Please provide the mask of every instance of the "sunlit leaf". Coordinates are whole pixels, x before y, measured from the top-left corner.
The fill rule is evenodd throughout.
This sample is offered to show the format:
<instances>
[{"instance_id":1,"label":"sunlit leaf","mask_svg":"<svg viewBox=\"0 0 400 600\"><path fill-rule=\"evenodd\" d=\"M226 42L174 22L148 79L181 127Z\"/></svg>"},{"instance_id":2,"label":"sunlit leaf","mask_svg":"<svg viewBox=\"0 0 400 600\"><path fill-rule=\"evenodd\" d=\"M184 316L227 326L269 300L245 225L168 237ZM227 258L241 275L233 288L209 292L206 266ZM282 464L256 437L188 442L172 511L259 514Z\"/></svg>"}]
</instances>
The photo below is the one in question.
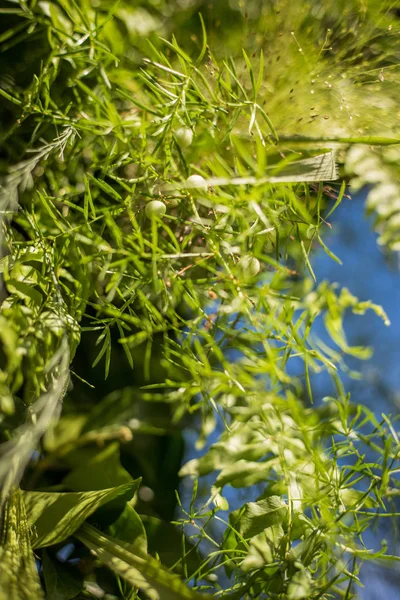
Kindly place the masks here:
<instances>
[{"instance_id":1,"label":"sunlit leaf","mask_svg":"<svg viewBox=\"0 0 400 600\"><path fill-rule=\"evenodd\" d=\"M241 565L241 569L246 572L256 569L262 569L267 565L272 563L275 558L276 551L283 536L284 532L280 525L273 525L252 538L249 547L248 554Z\"/></svg>"},{"instance_id":2,"label":"sunlit leaf","mask_svg":"<svg viewBox=\"0 0 400 600\"><path fill-rule=\"evenodd\" d=\"M192 590L180 581L179 577L167 571L160 563L150 556L143 553L133 545L120 542L101 533L85 523L76 535L98 558L102 562L128 582L134 587L137 587L144 591L151 600L177 600L181 599L194 600L209 597L206 595L201 595Z\"/></svg>"},{"instance_id":3,"label":"sunlit leaf","mask_svg":"<svg viewBox=\"0 0 400 600\"><path fill-rule=\"evenodd\" d=\"M277 526L283 524L287 518L288 514L288 508L285 502L278 496L271 496L255 502L250 502L244 505L243 510L240 515L239 528L240 533L246 538L250 538L255 536L265 529L274 525Z\"/></svg>"},{"instance_id":4,"label":"sunlit leaf","mask_svg":"<svg viewBox=\"0 0 400 600\"><path fill-rule=\"evenodd\" d=\"M25 512L24 503L19 489L12 493L6 501L3 514L0 535L0 557L1 561L0 578L0 600L41 600L44 596L41 589L40 582L30 541L30 529Z\"/></svg>"},{"instance_id":5,"label":"sunlit leaf","mask_svg":"<svg viewBox=\"0 0 400 600\"><path fill-rule=\"evenodd\" d=\"M49 546L63 541L75 533L82 523L100 507L118 497L132 496L138 484L132 483L109 489L87 492L68 492L64 493L50 492L23 492L23 498L26 509L28 522L32 530L32 544L34 548Z\"/></svg>"}]
</instances>

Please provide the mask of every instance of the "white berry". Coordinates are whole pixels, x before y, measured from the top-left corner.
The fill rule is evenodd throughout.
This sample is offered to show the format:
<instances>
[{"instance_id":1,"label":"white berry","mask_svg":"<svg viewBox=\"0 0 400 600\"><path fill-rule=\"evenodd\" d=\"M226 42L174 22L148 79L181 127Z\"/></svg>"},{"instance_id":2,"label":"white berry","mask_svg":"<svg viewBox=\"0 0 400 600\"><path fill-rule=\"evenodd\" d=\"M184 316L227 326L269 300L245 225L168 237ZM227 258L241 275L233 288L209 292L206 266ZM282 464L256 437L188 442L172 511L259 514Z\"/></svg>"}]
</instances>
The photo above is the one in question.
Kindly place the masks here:
<instances>
[{"instance_id":1,"label":"white berry","mask_svg":"<svg viewBox=\"0 0 400 600\"><path fill-rule=\"evenodd\" d=\"M207 190L207 184L205 179L200 175L195 174L190 176L189 176L187 180L186 181L187 186L191 188L197 188L205 190Z\"/></svg>"},{"instance_id":2,"label":"white berry","mask_svg":"<svg viewBox=\"0 0 400 600\"><path fill-rule=\"evenodd\" d=\"M150 219L157 217L161 218L165 215L166 211L166 205L162 202L158 200L153 200L148 203L145 208L145 212L146 216Z\"/></svg>"}]
</instances>

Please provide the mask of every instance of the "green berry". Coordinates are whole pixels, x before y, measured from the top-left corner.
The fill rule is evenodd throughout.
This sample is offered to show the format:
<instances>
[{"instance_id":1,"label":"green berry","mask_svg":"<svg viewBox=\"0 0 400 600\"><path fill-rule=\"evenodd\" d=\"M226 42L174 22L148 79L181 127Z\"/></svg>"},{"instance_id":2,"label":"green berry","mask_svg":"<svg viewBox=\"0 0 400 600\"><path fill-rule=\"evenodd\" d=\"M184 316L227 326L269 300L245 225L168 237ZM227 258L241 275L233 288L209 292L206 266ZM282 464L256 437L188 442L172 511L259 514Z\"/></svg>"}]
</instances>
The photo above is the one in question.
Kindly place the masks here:
<instances>
[{"instance_id":1,"label":"green berry","mask_svg":"<svg viewBox=\"0 0 400 600\"><path fill-rule=\"evenodd\" d=\"M168 207L171 208L176 208L180 203L181 199L177 197L173 198L168 199Z\"/></svg>"},{"instance_id":2,"label":"green berry","mask_svg":"<svg viewBox=\"0 0 400 600\"><path fill-rule=\"evenodd\" d=\"M189 147L192 143L193 139L193 132L190 128L184 127L180 127L182 128L178 128L175 132L175 136L179 144L182 148L185 148Z\"/></svg>"},{"instance_id":3,"label":"green berry","mask_svg":"<svg viewBox=\"0 0 400 600\"><path fill-rule=\"evenodd\" d=\"M238 265L244 277L252 277L256 275L260 272L261 266L259 260L251 255L248 255L241 258Z\"/></svg>"},{"instance_id":4,"label":"green berry","mask_svg":"<svg viewBox=\"0 0 400 600\"><path fill-rule=\"evenodd\" d=\"M158 200L152 200L147 204L145 208L145 212L146 216L150 219L157 217L161 218L165 215L166 211L166 205L162 202Z\"/></svg>"}]
</instances>

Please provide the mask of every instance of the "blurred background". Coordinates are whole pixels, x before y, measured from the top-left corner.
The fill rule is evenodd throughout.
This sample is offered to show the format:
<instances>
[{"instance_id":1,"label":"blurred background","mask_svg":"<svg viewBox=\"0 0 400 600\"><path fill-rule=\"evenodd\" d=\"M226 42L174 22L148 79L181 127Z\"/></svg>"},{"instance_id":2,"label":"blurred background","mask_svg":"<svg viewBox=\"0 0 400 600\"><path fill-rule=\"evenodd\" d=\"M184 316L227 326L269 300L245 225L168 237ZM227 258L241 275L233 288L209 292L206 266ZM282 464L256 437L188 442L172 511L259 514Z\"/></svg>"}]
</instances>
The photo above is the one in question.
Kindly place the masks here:
<instances>
[{"instance_id":1,"label":"blurred background","mask_svg":"<svg viewBox=\"0 0 400 600\"><path fill-rule=\"evenodd\" d=\"M351 394L352 402L366 404L380 422L383 413L394 418L399 415L400 401L400 288L399 255L386 253L377 243L377 235L373 230L371 220L365 217L366 190L343 202L332 220L331 249L343 260L343 265L339 265L320 252L314 259L316 278L338 282L341 286L348 287L360 299L369 299L385 308L392 325L387 328L379 318L370 318L367 327L362 316L348 315L346 331L350 345L370 346L373 350L372 358L366 361L346 360L349 366L361 373L359 381L343 374L344 385ZM360 591L360 598L367 600L373 600L385 594L390 598L400 598L400 569L368 566L361 572L365 588ZM389 554L398 555L398 532L392 521L387 523L387 527L381 522L378 532L370 532L367 542L378 549L383 539L387 541ZM313 382L317 399L332 393L330 379L323 374L315 377ZM324 336L324 331L320 328L319 335Z\"/></svg>"}]
</instances>

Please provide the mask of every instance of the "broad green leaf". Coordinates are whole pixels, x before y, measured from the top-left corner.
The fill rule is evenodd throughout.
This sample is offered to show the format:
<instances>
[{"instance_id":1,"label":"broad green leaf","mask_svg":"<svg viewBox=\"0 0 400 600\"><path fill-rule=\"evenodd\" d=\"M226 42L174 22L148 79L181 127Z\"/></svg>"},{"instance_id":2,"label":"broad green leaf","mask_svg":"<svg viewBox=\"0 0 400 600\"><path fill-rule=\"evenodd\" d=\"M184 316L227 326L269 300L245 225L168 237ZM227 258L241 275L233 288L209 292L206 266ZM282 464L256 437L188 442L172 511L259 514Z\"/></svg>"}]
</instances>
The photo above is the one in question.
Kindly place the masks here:
<instances>
[{"instance_id":1,"label":"broad green leaf","mask_svg":"<svg viewBox=\"0 0 400 600\"><path fill-rule=\"evenodd\" d=\"M302 513L296 512L294 515L290 525L290 536L291 540L296 540L301 538L305 534L312 529L312 524L308 518Z\"/></svg>"},{"instance_id":2,"label":"broad green leaf","mask_svg":"<svg viewBox=\"0 0 400 600\"><path fill-rule=\"evenodd\" d=\"M46 600L70 600L74 598L79 594L83 587L83 577L79 570L67 564L61 563L54 558L44 549L42 552L42 563L43 573L46 590Z\"/></svg>"},{"instance_id":3,"label":"broad green leaf","mask_svg":"<svg viewBox=\"0 0 400 600\"><path fill-rule=\"evenodd\" d=\"M48 492L23 492L23 497L26 509L28 521L32 529L32 544L34 548L38 548L52 545L62 542L73 534L89 516L93 514L98 508L120 496L124 497L128 496L132 497L138 486L137 481L132 483L108 489L86 492L68 492L64 493Z\"/></svg>"},{"instance_id":4,"label":"broad green leaf","mask_svg":"<svg viewBox=\"0 0 400 600\"><path fill-rule=\"evenodd\" d=\"M21 492L18 488L6 499L3 511L0 533L0 600L40 600L44 598L41 587L30 540L30 531Z\"/></svg>"},{"instance_id":5,"label":"broad green leaf","mask_svg":"<svg viewBox=\"0 0 400 600\"><path fill-rule=\"evenodd\" d=\"M110 534L116 539L133 544L146 554L147 550L147 538L145 529L141 518L131 505L127 503L123 511L119 517L109 528Z\"/></svg>"},{"instance_id":6,"label":"broad green leaf","mask_svg":"<svg viewBox=\"0 0 400 600\"><path fill-rule=\"evenodd\" d=\"M86 421L86 415L72 414L70 415L63 415L58 422L47 430L43 439L44 446L47 452L56 452L59 448L68 444L72 444L78 437L82 428Z\"/></svg>"},{"instance_id":7,"label":"broad green leaf","mask_svg":"<svg viewBox=\"0 0 400 600\"><path fill-rule=\"evenodd\" d=\"M283 528L279 525L273 525L251 539L248 555L241 564L241 569L246 572L256 569L261 569L273 562L279 545L284 534Z\"/></svg>"},{"instance_id":8,"label":"broad green leaf","mask_svg":"<svg viewBox=\"0 0 400 600\"><path fill-rule=\"evenodd\" d=\"M191 475L203 476L215 470L221 470L235 464L242 459L248 461L256 461L273 451L276 445L271 439L266 440L260 433L251 428L247 425L243 425L240 429L219 442L212 445L207 453L198 459L194 459L185 464L180 471L180 476Z\"/></svg>"},{"instance_id":9,"label":"broad green leaf","mask_svg":"<svg viewBox=\"0 0 400 600\"><path fill-rule=\"evenodd\" d=\"M140 483L140 479L134 480L128 472L121 465L120 458L119 443L115 442L110 444L100 452L97 450L92 454L82 456L82 450L78 449L72 452L76 466L67 476L63 481L64 486L76 492L83 492L113 488L130 483L135 485L134 492L131 490L126 494L117 497L98 509L96 513L96 519L99 525L106 526L118 519L125 508L126 503L130 500L138 488Z\"/></svg>"},{"instance_id":10,"label":"broad green leaf","mask_svg":"<svg viewBox=\"0 0 400 600\"><path fill-rule=\"evenodd\" d=\"M72 490L77 491L83 491L102 490L120 485L131 483L133 480L131 476L122 466L120 462L119 443L116 442L109 445L101 451L97 451L90 459L86 460L80 465L79 460L80 452L78 448L75 452L78 466L69 473L63 480L63 485Z\"/></svg>"},{"instance_id":11,"label":"broad green leaf","mask_svg":"<svg viewBox=\"0 0 400 600\"><path fill-rule=\"evenodd\" d=\"M250 538L255 536L265 529L274 525L280 525L284 523L288 515L288 507L281 497L277 496L271 496L255 502L246 503L243 511L240 515L240 520L237 528L244 538Z\"/></svg>"},{"instance_id":12,"label":"broad green leaf","mask_svg":"<svg viewBox=\"0 0 400 600\"><path fill-rule=\"evenodd\" d=\"M169 572L154 558L142 552L133 545L121 542L103 534L88 524L84 524L76 534L77 538L89 548L97 558L134 587L141 589L152 600L205 600L211 596L199 594L186 586L177 575Z\"/></svg>"},{"instance_id":13,"label":"broad green leaf","mask_svg":"<svg viewBox=\"0 0 400 600\"><path fill-rule=\"evenodd\" d=\"M266 480L266 478L273 465L271 461L265 462L252 462L245 460L240 460L222 470L217 479L215 485L220 488L228 484L234 487L247 487Z\"/></svg>"},{"instance_id":14,"label":"broad green leaf","mask_svg":"<svg viewBox=\"0 0 400 600\"><path fill-rule=\"evenodd\" d=\"M309 573L305 570L300 570L294 575L289 582L287 589L287 600L304 600L310 598L312 590L312 579Z\"/></svg>"},{"instance_id":15,"label":"broad green leaf","mask_svg":"<svg viewBox=\"0 0 400 600\"><path fill-rule=\"evenodd\" d=\"M365 492L358 490L350 488L345 488L340 490L339 494L341 500L347 508L348 507L354 505L358 505L358 507L373 508L379 505L378 501L370 495L366 495Z\"/></svg>"},{"instance_id":16,"label":"broad green leaf","mask_svg":"<svg viewBox=\"0 0 400 600\"><path fill-rule=\"evenodd\" d=\"M10 293L17 293L24 297L29 298L35 305L40 306L43 300L41 293L34 288L33 286L21 281L14 279L9 279L7 283L7 288Z\"/></svg>"}]
</instances>

